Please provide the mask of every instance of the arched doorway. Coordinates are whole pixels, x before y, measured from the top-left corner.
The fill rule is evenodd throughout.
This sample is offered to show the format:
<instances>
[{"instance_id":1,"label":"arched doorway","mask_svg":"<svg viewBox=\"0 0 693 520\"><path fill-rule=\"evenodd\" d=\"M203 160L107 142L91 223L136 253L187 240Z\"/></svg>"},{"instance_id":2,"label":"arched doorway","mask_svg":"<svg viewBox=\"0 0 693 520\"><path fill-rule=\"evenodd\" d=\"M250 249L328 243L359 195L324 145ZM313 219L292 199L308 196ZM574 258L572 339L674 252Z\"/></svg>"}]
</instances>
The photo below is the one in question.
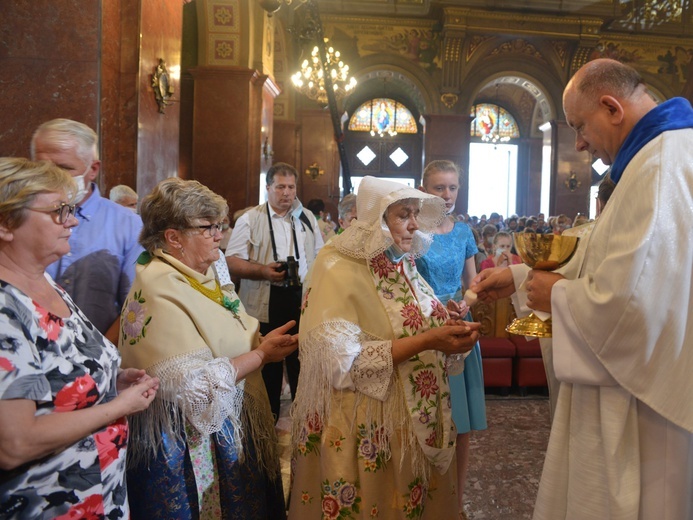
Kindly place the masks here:
<instances>
[{"instance_id":1,"label":"arched doorway","mask_svg":"<svg viewBox=\"0 0 693 520\"><path fill-rule=\"evenodd\" d=\"M387 178L412 186L416 186L421 176L422 125L417 121L409 108L394 99L385 97L377 97L364 101L349 117L345 133L345 145L350 163L352 185L355 189L362 177L368 175Z\"/></svg>"},{"instance_id":2,"label":"arched doorway","mask_svg":"<svg viewBox=\"0 0 693 520\"><path fill-rule=\"evenodd\" d=\"M479 103L473 106L470 115L472 117L470 135L468 209L470 215L487 215L496 212L506 217L516 212L517 186L517 173L518 145L514 143L521 137L515 117L499 104Z\"/></svg>"},{"instance_id":3,"label":"arched doorway","mask_svg":"<svg viewBox=\"0 0 693 520\"><path fill-rule=\"evenodd\" d=\"M555 111L545 89L541 84L523 74L506 72L493 75L482 81L469 109L471 119L468 174L469 178L467 208L470 215L496 212L506 217L514 213L523 214L536 213L539 208L542 188L541 183L543 133L540 129L541 125L555 117Z\"/></svg>"}]
</instances>

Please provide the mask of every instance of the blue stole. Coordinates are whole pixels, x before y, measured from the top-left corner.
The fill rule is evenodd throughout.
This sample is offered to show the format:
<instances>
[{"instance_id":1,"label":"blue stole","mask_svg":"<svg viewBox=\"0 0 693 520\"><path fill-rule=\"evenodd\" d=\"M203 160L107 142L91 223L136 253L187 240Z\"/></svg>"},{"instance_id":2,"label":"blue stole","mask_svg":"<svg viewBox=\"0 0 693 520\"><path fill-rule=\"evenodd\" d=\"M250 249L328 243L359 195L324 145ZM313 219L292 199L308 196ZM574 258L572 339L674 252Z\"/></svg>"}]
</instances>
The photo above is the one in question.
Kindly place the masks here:
<instances>
[{"instance_id":1,"label":"blue stole","mask_svg":"<svg viewBox=\"0 0 693 520\"><path fill-rule=\"evenodd\" d=\"M646 114L633 128L622 145L611 167L610 176L614 183L618 183L625 169L629 163L642 147L665 131L689 128L693 128L693 108L686 98L676 97L662 103Z\"/></svg>"}]
</instances>

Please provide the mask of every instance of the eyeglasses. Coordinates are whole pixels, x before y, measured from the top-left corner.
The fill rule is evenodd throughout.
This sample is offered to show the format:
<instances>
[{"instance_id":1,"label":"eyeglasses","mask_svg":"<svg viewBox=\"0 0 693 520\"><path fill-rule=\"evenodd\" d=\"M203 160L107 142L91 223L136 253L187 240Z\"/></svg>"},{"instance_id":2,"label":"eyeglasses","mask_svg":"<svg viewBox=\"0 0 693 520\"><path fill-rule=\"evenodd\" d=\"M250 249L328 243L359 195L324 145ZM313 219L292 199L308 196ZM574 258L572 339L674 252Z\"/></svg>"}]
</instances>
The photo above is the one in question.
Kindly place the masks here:
<instances>
[{"instance_id":1,"label":"eyeglasses","mask_svg":"<svg viewBox=\"0 0 693 520\"><path fill-rule=\"evenodd\" d=\"M224 228L224 223L217 223L213 224L196 226L192 226L191 230L192 229L202 229L202 235L207 238L211 238L216 237L217 233L221 233Z\"/></svg>"},{"instance_id":2,"label":"eyeglasses","mask_svg":"<svg viewBox=\"0 0 693 520\"><path fill-rule=\"evenodd\" d=\"M62 202L58 207L48 208L36 208L32 207L26 208L32 211L35 211L43 213L52 213L57 215L57 223L62 225L66 223L69 217L75 215L76 205L72 204L73 205Z\"/></svg>"}]
</instances>

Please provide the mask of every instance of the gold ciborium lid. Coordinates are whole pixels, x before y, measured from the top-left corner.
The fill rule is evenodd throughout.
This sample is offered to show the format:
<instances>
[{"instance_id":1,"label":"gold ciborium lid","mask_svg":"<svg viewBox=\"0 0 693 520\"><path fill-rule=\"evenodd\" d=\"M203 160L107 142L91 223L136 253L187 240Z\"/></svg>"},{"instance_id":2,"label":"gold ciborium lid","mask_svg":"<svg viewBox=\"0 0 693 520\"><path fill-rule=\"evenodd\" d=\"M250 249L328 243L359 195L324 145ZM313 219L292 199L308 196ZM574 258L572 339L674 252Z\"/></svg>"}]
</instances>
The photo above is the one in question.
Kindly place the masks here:
<instances>
[{"instance_id":1,"label":"gold ciborium lid","mask_svg":"<svg viewBox=\"0 0 693 520\"><path fill-rule=\"evenodd\" d=\"M526 265L534 269L549 271L555 270L568 262L573 255L577 246L580 237L549 234L523 233L514 233L513 236L516 251Z\"/></svg>"}]
</instances>

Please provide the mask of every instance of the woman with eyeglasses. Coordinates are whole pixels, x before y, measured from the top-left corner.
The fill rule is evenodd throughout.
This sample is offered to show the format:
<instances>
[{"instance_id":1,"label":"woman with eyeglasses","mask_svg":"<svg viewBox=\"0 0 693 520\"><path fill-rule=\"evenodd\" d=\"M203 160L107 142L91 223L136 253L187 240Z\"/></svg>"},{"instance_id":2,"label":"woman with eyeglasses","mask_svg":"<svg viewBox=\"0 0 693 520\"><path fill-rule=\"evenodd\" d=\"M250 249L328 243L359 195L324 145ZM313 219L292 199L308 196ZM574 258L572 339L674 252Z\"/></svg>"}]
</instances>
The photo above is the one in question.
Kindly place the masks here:
<instances>
[{"instance_id":1,"label":"woman with eyeglasses","mask_svg":"<svg viewBox=\"0 0 693 520\"><path fill-rule=\"evenodd\" d=\"M223 221L229 210L224 199L196 181L171 178L160 182L139 206L144 226L139 240L145 251L137 262L136 277L122 311L119 346L125 366L141 368L161 379L160 398L132 424L133 447L128 474L128 486L133 519L251 518L272 520L284 518L285 512L273 418L259 368L268 362L280 361L297 348L298 338L285 333L296 323L292 321L260 338L258 321L247 314L234 290L221 287L211 264L218 260Z\"/></svg>"},{"instance_id":2,"label":"woman with eyeglasses","mask_svg":"<svg viewBox=\"0 0 693 520\"><path fill-rule=\"evenodd\" d=\"M158 380L137 369L120 370L120 354L76 306L68 294L45 273L46 267L70 251L68 239L77 222L72 202L77 191L76 183L68 173L48 162L34 162L20 158L0 158L0 518L127 518L129 514L125 485L125 468L128 427L125 417L148 408L156 395Z\"/></svg>"}]
</instances>

